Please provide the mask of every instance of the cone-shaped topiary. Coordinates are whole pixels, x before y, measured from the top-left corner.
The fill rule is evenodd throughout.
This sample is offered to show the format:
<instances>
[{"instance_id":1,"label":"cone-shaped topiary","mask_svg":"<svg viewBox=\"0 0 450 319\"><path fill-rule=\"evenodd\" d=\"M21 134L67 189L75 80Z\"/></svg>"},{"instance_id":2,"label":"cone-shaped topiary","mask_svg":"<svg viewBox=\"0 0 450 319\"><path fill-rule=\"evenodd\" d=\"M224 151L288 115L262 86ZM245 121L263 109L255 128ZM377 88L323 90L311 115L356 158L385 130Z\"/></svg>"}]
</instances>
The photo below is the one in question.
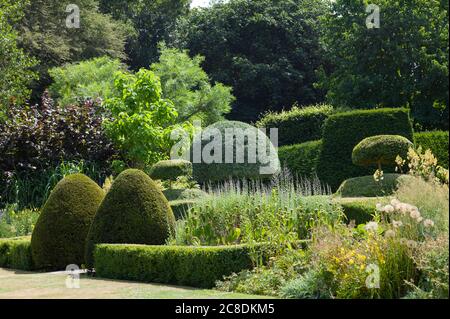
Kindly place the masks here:
<instances>
[{"instance_id":1,"label":"cone-shaped topiary","mask_svg":"<svg viewBox=\"0 0 450 319\"><path fill-rule=\"evenodd\" d=\"M159 189L156 183L146 174L142 171L134 169L128 169L118 175L97 212L88 234L86 245L86 263L88 267L93 267L93 254L96 243L117 243L140 244L157 245L164 244L170 233L174 231L175 218L167 200Z\"/></svg>"},{"instance_id":2,"label":"cone-shaped topiary","mask_svg":"<svg viewBox=\"0 0 450 319\"><path fill-rule=\"evenodd\" d=\"M55 186L43 208L32 234L31 242L32 254L35 265L38 269L54 270L65 269L67 265L75 264L81 267L84 262L84 251L86 237L96 212L100 204L104 197L104 191L93 181L88 177L82 174L74 174L65 177Z\"/></svg>"}]
</instances>

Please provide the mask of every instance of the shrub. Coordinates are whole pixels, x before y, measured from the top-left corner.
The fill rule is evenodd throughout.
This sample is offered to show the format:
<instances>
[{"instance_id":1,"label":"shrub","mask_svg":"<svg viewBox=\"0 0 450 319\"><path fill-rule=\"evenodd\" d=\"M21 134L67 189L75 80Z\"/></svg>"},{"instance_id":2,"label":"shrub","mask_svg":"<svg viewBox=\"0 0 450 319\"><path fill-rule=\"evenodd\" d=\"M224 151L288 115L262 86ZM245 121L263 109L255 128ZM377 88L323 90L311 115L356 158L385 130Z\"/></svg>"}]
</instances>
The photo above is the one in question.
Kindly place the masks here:
<instances>
[{"instance_id":1,"label":"shrub","mask_svg":"<svg viewBox=\"0 0 450 319\"><path fill-rule=\"evenodd\" d=\"M30 235L37 221L40 212L36 209L32 209L18 210L16 205L7 205L5 209L0 211L0 238L7 238L21 236L26 236Z\"/></svg>"},{"instance_id":2,"label":"shrub","mask_svg":"<svg viewBox=\"0 0 450 319\"><path fill-rule=\"evenodd\" d=\"M107 99L113 94L114 84L114 74L120 70L125 68L118 59L112 59L106 56L97 58L50 69L49 74L53 81L49 88L52 97L57 98L60 105L65 106L89 99Z\"/></svg>"},{"instance_id":3,"label":"shrub","mask_svg":"<svg viewBox=\"0 0 450 319\"><path fill-rule=\"evenodd\" d=\"M322 150L319 159L317 171L321 181L328 184L335 191L342 181L348 178L367 175L371 173L370 169L356 166L352 162L352 152L355 145L365 138L371 136L384 134L391 135L398 135L403 136L410 140L413 140L413 133L408 111L405 109L378 109L374 110L360 110L336 114L329 117L325 123L324 128Z\"/></svg>"},{"instance_id":4,"label":"shrub","mask_svg":"<svg viewBox=\"0 0 450 319\"><path fill-rule=\"evenodd\" d=\"M372 220L374 215L376 211L376 205L381 201L377 198L363 198L359 199L337 199L336 202L342 206L347 222L354 221L356 225L364 224Z\"/></svg>"},{"instance_id":5,"label":"shrub","mask_svg":"<svg viewBox=\"0 0 450 319\"><path fill-rule=\"evenodd\" d=\"M37 268L42 269L63 269L70 264L76 264L80 266L84 263L84 250L87 234L95 214L104 196L104 192L98 185L85 175L79 174L74 174L66 177L57 184L43 208L32 234L31 242L33 259Z\"/></svg>"},{"instance_id":6,"label":"shrub","mask_svg":"<svg viewBox=\"0 0 450 319\"><path fill-rule=\"evenodd\" d=\"M174 181L180 176L185 176L192 177L192 163L188 161L182 160L163 160L165 161L160 161L152 166L151 171L149 175L152 179L161 180L167 180Z\"/></svg>"},{"instance_id":7,"label":"shrub","mask_svg":"<svg viewBox=\"0 0 450 319\"><path fill-rule=\"evenodd\" d=\"M344 181L340 186L336 192L336 195L343 197L369 197L388 196L394 193L398 187L400 181L410 178L410 175L398 174L389 174L383 174L383 179L379 181L376 181L373 176L366 176L351 178Z\"/></svg>"},{"instance_id":8,"label":"shrub","mask_svg":"<svg viewBox=\"0 0 450 319\"><path fill-rule=\"evenodd\" d=\"M172 211L166 199L154 181L143 172L135 169L128 169L121 173L114 181L104 200L100 206L96 214L88 234L86 248L86 262L89 267L93 265L92 257L94 245L100 243L119 243L140 244L159 245L164 244L167 239L174 228L175 219Z\"/></svg>"},{"instance_id":9,"label":"shrub","mask_svg":"<svg viewBox=\"0 0 450 319\"><path fill-rule=\"evenodd\" d=\"M278 140L279 146L299 144L302 143L321 139L324 122L333 113L333 107L328 105L314 105L316 106L302 107L294 106L291 110L274 113L270 112L266 114L257 122L256 126L259 128L266 128L268 133L270 128L278 128Z\"/></svg>"},{"instance_id":10,"label":"shrub","mask_svg":"<svg viewBox=\"0 0 450 319\"><path fill-rule=\"evenodd\" d=\"M0 121L0 176L0 203L13 203L18 202L21 207L41 207L45 202L48 191L53 188L56 183L48 186L48 181L53 174L57 174L64 163L84 162L85 168L90 167L95 168L95 172L89 175L93 177L109 175L110 160L118 154L105 134L102 125L102 114L99 106L92 102L88 101L80 105L61 107L54 105L53 101L44 93L41 105L13 107L8 109L6 121Z\"/></svg>"},{"instance_id":11,"label":"shrub","mask_svg":"<svg viewBox=\"0 0 450 319\"><path fill-rule=\"evenodd\" d=\"M34 268L32 257L31 248L31 243L29 237L17 237L19 238L0 239L0 267L10 268L20 270L33 270Z\"/></svg>"},{"instance_id":12,"label":"shrub","mask_svg":"<svg viewBox=\"0 0 450 319\"><path fill-rule=\"evenodd\" d=\"M252 248L247 245L206 247L166 246L124 245L101 244L96 246L94 254L96 274L100 277L115 279L130 280L173 284L204 288L212 288L217 280L221 280L225 276L252 267L251 253Z\"/></svg>"},{"instance_id":13,"label":"shrub","mask_svg":"<svg viewBox=\"0 0 450 319\"><path fill-rule=\"evenodd\" d=\"M234 121L222 121L214 124L203 130L201 138L197 136L191 149L191 155L193 155L193 171L194 179L200 182L218 182L227 180L231 178L242 179L259 179L269 177L281 170L276 150L266 135L256 128L246 123ZM211 163L205 162L204 154L201 162L196 159L198 152L196 148L201 146L201 153L206 153L205 146L209 147L212 138L217 147L212 149L208 154L213 158ZM256 159L254 164L249 156L249 152L256 152ZM227 136L231 136L233 141L226 141ZM232 155L232 161L229 159L227 155ZM227 148L232 144L232 149ZM266 149L261 149L263 145ZM242 156L241 160L238 158Z\"/></svg>"},{"instance_id":14,"label":"shrub","mask_svg":"<svg viewBox=\"0 0 450 319\"><path fill-rule=\"evenodd\" d=\"M431 149L429 150L435 155L438 160L438 164L448 169L449 167L449 131L433 131L431 132L422 132L414 134L414 138L416 147L421 146L423 150Z\"/></svg>"},{"instance_id":15,"label":"shrub","mask_svg":"<svg viewBox=\"0 0 450 319\"><path fill-rule=\"evenodd\" d=\"M184 188L182 189L167 189L163 191L163 193L167 199L168 201L181 200L191 200L198 199L209 195L204 191L200 189L194 188L190 189L188 188Z\"/></svg>"},{"instance_id":16,"label":"shrub","mask_svg":"<svg viewBox=\"0 0 450 319\"><path fill-rule=\"evenodd\" d=\"M317 141L311 141L300 144L293 145L280 147L278 150L278 154L281 165L289 170L293 174L297 176L301 176L310 177L316 175L317 164L319 158L322 145L321 139Z\"/></svg>"},{"instance_id":17,"label":"shrub","mask_svg":"<svg viewBox=\"0 0 450 319\"><path fill-rule=\"evenodd\" d=\"M184 218L187 214L190 208L194 205L196 201L192 199L183 199L179 200L174 200L169 202L171 208L176 219L180 219Z\"/></svg>"},{"instance_id":18,"label":"shrub","mask_svg":"<svg viewBox=\"0 0 450 319\"><path fill-rule=\"evenodd\" d=\"M405 157L408 152L409 148L413 146L412 142L404 137L396 135L378 135L370 137L364 139L355 146L352 153L352 160L355 165L368 166L377 165L379 170L381 170L381 165L386 165L391 166L395 165L395 161L398 156Z\"/></svg>"}]
</instances>

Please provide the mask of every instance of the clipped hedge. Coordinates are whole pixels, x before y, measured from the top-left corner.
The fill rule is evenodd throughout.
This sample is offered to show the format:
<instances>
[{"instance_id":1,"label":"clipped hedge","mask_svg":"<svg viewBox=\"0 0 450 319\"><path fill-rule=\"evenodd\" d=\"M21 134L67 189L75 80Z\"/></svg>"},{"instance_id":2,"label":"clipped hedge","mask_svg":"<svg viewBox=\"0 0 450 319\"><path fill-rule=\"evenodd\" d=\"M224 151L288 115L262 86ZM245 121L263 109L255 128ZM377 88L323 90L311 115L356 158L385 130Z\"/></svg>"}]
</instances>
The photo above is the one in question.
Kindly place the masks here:
<instances>
[{"instance_id":1,"label":"clipped hedge","mask_svg":"<svg viewBox=\"0 0 450 319\"><path fill-rule=\"evenodd\" d=\"M322 150L319 157L317 171L319 178L322 182L326 183L335 191L342 182L348 178L373 174L373 169L357 166L352 163L352 153L353 149L359 142L365 138L376 135L399 135L413 141L413 132L408 110L400 108L394 109L387 109L363 110L359 110L335 114L330 116L325 122L322 142Z\"/></svg>"},{"instance_id":2,"label":"clipped hedge","mask_svg":"<svg viewBox=\"0 0 450 319\"><path fill-rule=\"evenodd\" d=\"M0 239L0 267L29 271L34 269L34 267L31 250L31 242L29 237L20 237L17 238Z\"/></svg>"},{"instance_id":3,"label":"clipped hedge","mask_svg":"<svg viewBox=\"0 0 450 319\"><path fill-rule=\"evenodd\" d=\"M179 160L167 160L161 161L153 165L149 174L152 179L161 180L168 180L175 181L178 177L182 176L186 176L191 177L192 175L192 163L188 161L177 159Z\"/></svg>"},{"instance_id":4,"label":"clipped hedge","mask_svg":"<svg viewBox=\"0 0 450 319\"><path fill-rule=\"evenodd\" d=\"M387 200L382 198L381 199L375 198L362 198L360 199L337 199L336 201L343 209L347 222L354 221L356 225L363 224L371 221L376 210L376 204L380 203L384 204Z\"/></svg>"},{"instance_id":5,"label":"clipped hedge","mask_svg":"<svg viewBox=\"0 0 450 319\"><path fill-rule=\"evenodd\" d=\"M165 197L166 197L168 201L181 200L191 200L198 199L203 197L208 196L208 193L200 189L192 188L184 188L182 189L169 189L163 190L163 193Z\"/></svg>"},{"instance_id":6,"label":"clipped hedge","mask_svg":"<svg viewBox=\"0 0 450 319\"><path fill-rule=\"evenodd\" d=\"M291 173L298 176L303 176L308 177L316 174L317 165L322 145L322 140L312 141L294 145L280 147L278 150L278 154L280 162L282 166L288 168Z\"/></svg>"},{"instance_id":7,"label":"clipped hedge","mask_svg":"<svg viewBox=\"0 0 450 319\"><path fill-rule=\"evenodd\" d=\"M395 165L395 161L398 155L405 159L409 149L414 146L412 142L402 136L396 135L376 135L364 139L354 147L352 154L352 160L355 165L368 166L380 164L381 165Z\"/></svg>"},{"instance_id":8,"label":"clipped hedge","mask_svg":"<svg viewBox=\"0 0 450 319\"><path fill-rule=\"evenodd\" d=\"M416 147L422 146L423 150L430 149L435 156L438 160L438 164L448 169L449 167L449 131L431 131L429 132L420 132L414 134L414 139Z\"/></svg>"},{"instance_id":9,"label":"clipped hedge","mask_svg":"<svg viewBox=\"0 0 450 319\"><path fill-rule=\"evenodd\" d=\"M343 197L367 197L388 196L393 194L398 187L399 182L405 179L411 178L411 175L397 174L388 173L384 175L383 181L377 182L375 181L373 175L368 176L364 176L353 178L348 179L343 182L340 186L336 192L336 195Z\"/></svg>"},{"instance_id":10,"label":"clipped hedge","mask_svg":"<svg viewBox=\"0 0 450 319\"><path fill-rule=\"evenodd\" d=\"M301 108L294 106L291 110L278 113L273 113L271 112L264 115L256 124L258 128L266 128L268 133L270 128L278 128L279 146L292 145L320 139L322 136L322 131L325 120L333 113L333 107L328 105L318 105Z\"/></svg>"},{"instance_id":11,"label":"clipped hedge","mask_svg":"<svg viewBox=\"0 0 450 319\"><path fill-rule=\"evenodd\" d=\"M236 121L221 121L213 124L206 128L201 135L196 136L190 151L193 164L193 176L195 180L201 183L213 182L213 183L226 181L230 179L246 179L255 180L268 179L280 171L280 165L276 150L274 146L266 135L257 128L245 123ZM249 157L249 151L256 151L255 158ZM205 158L206 154L210 154L212 158ZM211 144L215 144L217 149ZM263 145L265 149L260 149Z\"/></svg>"},{"instance_id":12,"label":"clipped hedge","mask_svg":"<svg viewBox=\"0 0 450 319\"><path fill-rule=\"evenodd\" d=\"M242 270L252 268L251 248L245 245L231 246L212 246L208 247L192 246L155 246L135 245L101 244L96 246L94 256L96 273L99 277L126 280L182 285L203 288L209 288L214 287L216 281L233 273L237 273Z\"/></svg>"},{"instance_id":13,"label":"clipped hedge","mask_svg":"<svg viewBox=\"0 0 450 319\"><path fill-rule=\"evenodd\" d=\"M184 217L192 206L196 203L196 200L192 199L182 199L180 200L174 200L169 202L171 208L176 219L183 219Z\"/></svg>"},{"instance_id":14,"label":"clipped hedge","mask_svg":"<svg viewBox=\"0 0 450 319\"><path fill-rule=\"evenodd\" d=\"M93 252L95 244L102 243L118 243L160 245L165 243L171 233L173 233L175 226L175 218L167 200L162 193L155 182L146 174L142 171L134 169L129 169L122 172L114 181L109 191L98 209L91 226L86 241L85 259L87 267L93 266Z\"/></svg>"}]
</instances>

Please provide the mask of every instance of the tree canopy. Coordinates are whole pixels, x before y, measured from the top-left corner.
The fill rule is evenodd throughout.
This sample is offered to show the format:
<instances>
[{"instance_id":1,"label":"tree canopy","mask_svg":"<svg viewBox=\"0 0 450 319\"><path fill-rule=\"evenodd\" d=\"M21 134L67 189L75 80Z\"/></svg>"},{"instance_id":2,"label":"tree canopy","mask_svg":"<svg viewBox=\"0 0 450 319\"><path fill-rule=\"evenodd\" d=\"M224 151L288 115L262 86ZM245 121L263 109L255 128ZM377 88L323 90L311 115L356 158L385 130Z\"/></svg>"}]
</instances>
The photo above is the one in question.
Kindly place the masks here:
<instances>
[{"instance_id":1,"label":"tree canopy","mask_svg":"<svg viewBox=\"0 0 450 319\"><path fill-rule=\"evenodd\" d=\"M189 57L188 52L166 47L162 44L161 49L161 55L158 63L152 64L151 68L161 80L163 96L171 100L176 108L179 115L179 121L183 121L195 119L200 119L205 126L223 119L223 115L229 113L231 109L231 104L234 98L231 92L231 88L219 83L211 85L208 75L200 68L204 58L198 55L192 58Z\"/></svg>"},{"instance_id":2,"label":"tree canopy","mask_svg":"<svg viewBox=\"0 0 450 319\"><path fill-rule=\"evenodd\" d=\"M256 120L259 114L267 109L276 110L291 106L296 102L302 105L318 102L323 96L321 91L314 88L316 80L315 70L324 63L320 50L317 17L325 12L327 8L322 0L231 0L227 2L220 2L206 8L194 8L187 17L181 17L171 42L180 48L187 48L193 56L199 54L205 56L204 68L213 81L221 82L232 87L236 100L230 118L242 120Z\"/></svg>"},{"instance_id":3,"label":"tree canopy","mask_svg":"<svg viewBox=\"0 0 450 319\"><path fill-rule=\"evenodd\" d=\"M328 58L335 63L330 72L323 72L320 85L327 92L327 99L333 105L353 108L408 107L412 109L413 117L422 125L428 128L443 127L448 128L448 106L449 102L448 89L448 60L449 54L448 21L448 2L439 0L383 0L377 1L380 11L380 27L368 29L365 22L368 15L365 9L368 1L360 0L337 0L331 3L331 8L322 20L323 41Z\"/></svg>"}]
</instances>

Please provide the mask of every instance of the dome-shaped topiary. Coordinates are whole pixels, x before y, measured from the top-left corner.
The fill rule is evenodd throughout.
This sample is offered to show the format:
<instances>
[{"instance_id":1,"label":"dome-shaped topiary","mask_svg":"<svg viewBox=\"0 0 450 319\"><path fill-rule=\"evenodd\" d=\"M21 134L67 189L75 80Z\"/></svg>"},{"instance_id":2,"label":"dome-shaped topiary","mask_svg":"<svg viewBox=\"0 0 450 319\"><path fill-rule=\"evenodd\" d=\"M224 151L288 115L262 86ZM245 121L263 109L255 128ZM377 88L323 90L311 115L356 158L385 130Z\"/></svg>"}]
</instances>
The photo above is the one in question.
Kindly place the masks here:
<instances>
[{"instance_id":1,"label":"dome-shaped topiary","mask_svg":"<svg viewBox=\"0 0 450 319\"><path fill-rule=\"evenodd\" d=\"M159 189L156 183L146 174L142 171L134 169L129 169L122 172L114 181L109 191L106 195L96 214L88 234L86 246L86 262L88 267L93 267L93 252L95 244L102 243L116 243L139 244L157 245L164 244L166 240L174 230L175 218L167 200Z\"/></svg>"},{"instance_id":2,"label":"dome-shaped topiary","mask_svg":"<svg viewBox=\"0 0 450 319\"><path fill-rule=\"evenodd\" d=\"M413 143L403 136L395 135L378 135L363 139L360 143L355 146L352 153L352 160L354 164L364 166L378 165L380 167L383 165L394 165L396 157L399 155L404 158L405 158L410 147L413 147Z\"/></svg>"},{"instance_id":3,"label":"dome-shaped topiary","mask_svg":"<svg viewBox=\"0 0 450 319\"><path fill-rule=\"evenodd\" d=\"M183 176L192 177L192 163L185 160L178 159L176 160L167 160L161 161L153 165L149 175L152 179L159 180L164 180L175 181L179 176Z\"/></svg>"},{"instance_id":4,"label":"dome-shaped topiary","mask_svg":"<svg viewBox=\"0 0 450 319\"><path fill-rule=\"evenodd\" d=\"M68 175L58 183L52 191L44 206L33 231L31 241L32 256L36 267L40 269L54 270L65 269L67 265L74 264L81 266L84 262L84 253L86 237L97 210L104 197L104 191L93 181L87 176L80 174Z\"/></svg>"},{"instance_id":5,"label":"dome-shaped topiary","mask_svg":"<svg viewBox=\"0 0 450 319\"><path fill-rule=\"evenodd\" d=\"M243 122L231 121L220 121L208 127L202 132L201 137L197 136L191 148L191 156L193 164L193 178L199 182L206 182L210 181L214 182L223 181L231 178L244 179L262 179L267 178L280 171L280 164L277 152L270 140L261 130Z\"/></svg>"}]
</instances>

